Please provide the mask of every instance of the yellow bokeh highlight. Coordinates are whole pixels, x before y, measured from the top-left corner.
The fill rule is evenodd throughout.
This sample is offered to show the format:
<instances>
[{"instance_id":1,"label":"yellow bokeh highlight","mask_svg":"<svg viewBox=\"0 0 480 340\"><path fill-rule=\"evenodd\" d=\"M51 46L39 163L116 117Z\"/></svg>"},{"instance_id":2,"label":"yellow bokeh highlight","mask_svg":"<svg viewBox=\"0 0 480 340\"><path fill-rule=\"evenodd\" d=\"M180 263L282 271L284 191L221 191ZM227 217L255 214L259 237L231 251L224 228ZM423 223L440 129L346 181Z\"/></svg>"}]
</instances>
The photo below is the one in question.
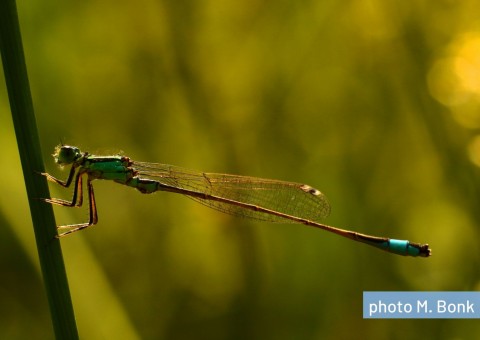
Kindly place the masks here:
<instances>
[{"instance_id":1,"label":"yellow bokeh highlight","mask_svg":"<svg viewBox=\"0 0 480 340\"><path fill-rule=\"evenodd\" d=\"M477 97L474 99L478 100L480 93L480 35L477 34L466 38L459 48L454 64L454 69L459 81L459 85L463 88L465 92Z\"/></svg>"},{"instance_id":2,"label":"yellow bokeh highlight","mask_svg":"<svg viewBox=\"0 0 480 340\"><path fill-rule=\"evenodd\" d=\"M459 124L467 128L473 129L480 128L480 33L474 32L459 35L447 49L449 54L440 58L435 62L431 68L427 79L431 95L442 104L449 107L454 118Z\"/></svg>"}]
</instances>

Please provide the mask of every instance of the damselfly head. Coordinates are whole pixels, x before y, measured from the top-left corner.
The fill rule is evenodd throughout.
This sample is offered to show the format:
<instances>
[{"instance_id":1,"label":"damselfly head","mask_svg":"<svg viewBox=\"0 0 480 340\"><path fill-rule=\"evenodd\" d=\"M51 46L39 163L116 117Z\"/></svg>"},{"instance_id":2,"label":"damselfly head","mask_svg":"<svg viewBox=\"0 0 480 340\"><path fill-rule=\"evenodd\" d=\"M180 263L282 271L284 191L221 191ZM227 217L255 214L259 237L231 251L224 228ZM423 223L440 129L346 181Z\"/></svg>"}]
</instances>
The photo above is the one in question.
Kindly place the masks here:
<instances>
[{"instance_id":1,"label":"damselfly head","mask_svg":"<svg viewBox=\"0 0 480 340\"><path fill-rule=\"evenodd\" d=\"M53 155L54 158L56 163L60 165L64 165L71 164L83 155L82 154L81 152L77 147L65 145L60 145L58 146L57 146Z\"/></svg>"}]
</instances>

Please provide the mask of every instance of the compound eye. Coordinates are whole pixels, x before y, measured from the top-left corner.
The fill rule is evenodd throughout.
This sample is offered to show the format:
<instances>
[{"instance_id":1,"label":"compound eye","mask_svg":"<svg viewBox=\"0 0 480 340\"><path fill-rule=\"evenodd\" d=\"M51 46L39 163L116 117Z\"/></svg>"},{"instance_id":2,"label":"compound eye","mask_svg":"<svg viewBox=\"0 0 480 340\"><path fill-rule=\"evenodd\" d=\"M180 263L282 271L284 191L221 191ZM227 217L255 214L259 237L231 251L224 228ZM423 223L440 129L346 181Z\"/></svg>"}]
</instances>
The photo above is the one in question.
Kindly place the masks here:
<instances>
[{"instance_id":1,"label":"compound eye","mask_svg":"<svg viewBox=\"0 0 480 340\"><path fill-rule=\"evenodd\" d=\"M76 147L63 145L58 149L57 150L54 155L55 159L58 164L70 164L74 162L81 155L80 150Z\"/></svg>"}]
</instances>

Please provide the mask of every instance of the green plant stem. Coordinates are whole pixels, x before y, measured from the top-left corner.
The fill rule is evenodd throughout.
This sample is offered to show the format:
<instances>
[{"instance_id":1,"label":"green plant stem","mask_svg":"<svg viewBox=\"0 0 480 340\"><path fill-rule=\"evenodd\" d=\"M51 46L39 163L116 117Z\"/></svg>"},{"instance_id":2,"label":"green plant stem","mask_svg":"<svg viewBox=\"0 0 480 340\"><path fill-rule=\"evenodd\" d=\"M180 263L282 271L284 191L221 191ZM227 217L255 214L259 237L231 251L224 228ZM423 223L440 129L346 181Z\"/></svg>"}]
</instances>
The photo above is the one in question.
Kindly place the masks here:
<instances>
[{"instance_id":1,"label":"green plant stem","mask_svg":"<svg viewBox=\"0 0 480 340\"><path fill-rule=\"evenodd\" d=\"M47 182L43 176L38 175L38 172L43 172L44 168L27 74L18 19L15 0L0 0L0 46L6 82L14 125L31 213L40 263L50 308L54 331L57 339L78 339L78 334L59 240L55 239L56 231L56 226L52 207L37 198L49 197Z\"/></svg>"}]
</instances>

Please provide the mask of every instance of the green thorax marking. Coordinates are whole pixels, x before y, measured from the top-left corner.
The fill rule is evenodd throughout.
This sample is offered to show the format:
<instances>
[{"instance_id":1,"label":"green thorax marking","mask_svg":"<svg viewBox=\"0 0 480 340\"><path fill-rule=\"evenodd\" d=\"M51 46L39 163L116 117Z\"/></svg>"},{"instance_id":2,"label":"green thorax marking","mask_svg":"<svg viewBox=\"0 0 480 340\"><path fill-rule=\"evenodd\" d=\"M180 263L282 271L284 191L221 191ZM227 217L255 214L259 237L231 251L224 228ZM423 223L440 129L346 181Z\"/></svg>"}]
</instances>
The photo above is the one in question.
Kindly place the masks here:
<instances>
[{"instance_id":1,"label":"green thorax marking","mask_svg":"<svg viewBox=\"0 0 480 340\"><path fill-rule=\"evenodd\" d=\"M133 187L143 193L152 193L159 190L159 182L138 177L136 170L132 167L133 163L128 157L120 156L110 156L102 157L91 155L85 155L81 162L80 171L88 173L90 179L95 179L112 180L117 183Z\"/></svg>"},{"instance_id":2,"label":"green thorax marking","mask_svg":"<svg viewBox=\"0 0 480 340\"><path fill-rule=\"evenodd\" d=\"M102 157L91 155L86 155L81 165L82 170L88 173L89 177L93 179L98 179L111 180L123 184L127 184L135 175L135 170L131 167L132 163L128 157L120 156L112 156Z\"/></svg>"}]
</instances>

